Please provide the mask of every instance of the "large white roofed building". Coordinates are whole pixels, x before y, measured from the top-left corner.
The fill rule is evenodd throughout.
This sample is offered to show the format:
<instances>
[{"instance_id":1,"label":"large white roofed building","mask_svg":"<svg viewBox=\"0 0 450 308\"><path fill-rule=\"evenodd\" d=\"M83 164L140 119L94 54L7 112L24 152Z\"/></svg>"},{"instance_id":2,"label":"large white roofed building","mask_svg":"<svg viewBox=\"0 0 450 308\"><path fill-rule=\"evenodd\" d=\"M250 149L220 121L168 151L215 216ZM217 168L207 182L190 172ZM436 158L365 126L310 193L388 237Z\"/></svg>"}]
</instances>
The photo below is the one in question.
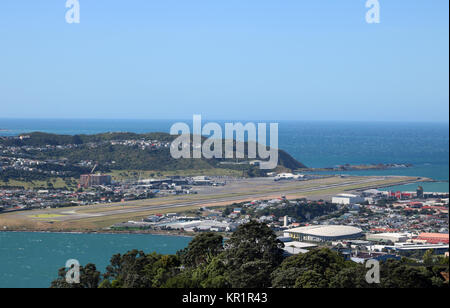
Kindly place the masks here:
<instances>
[{"instance_id":1,"label":"large white roofed building","mask_svg":"<svg viewBox=\"0 0 450 308\"><path fill-rule=\"evenodd\" d=\"M363 235L363 231L359 228L350 226L336 225L317 225L311 226L302 227L286 230L285 233L288 233L290 237L296 240L303 241L311 241L316 242L331 241L345 239L353 239L361 237Z\"/></svg>"}]
</instances>

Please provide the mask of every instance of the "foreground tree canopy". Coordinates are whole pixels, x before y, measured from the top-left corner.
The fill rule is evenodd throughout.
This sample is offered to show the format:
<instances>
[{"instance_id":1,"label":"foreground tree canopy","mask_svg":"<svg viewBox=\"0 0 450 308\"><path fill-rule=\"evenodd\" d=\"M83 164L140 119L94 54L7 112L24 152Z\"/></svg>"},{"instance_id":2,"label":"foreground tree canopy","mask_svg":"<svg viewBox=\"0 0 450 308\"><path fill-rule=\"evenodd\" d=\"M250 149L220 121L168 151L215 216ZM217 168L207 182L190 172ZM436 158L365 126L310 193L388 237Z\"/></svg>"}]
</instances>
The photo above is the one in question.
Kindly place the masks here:
<instances>
[{"instance_id":1,"label":"foreground tree canopy","mask_svg":"<svg viewBox=\"0 0 450 308\"><path fill-rule=\"evenodd\" d=\"M340 254L326 248L315 249L307 253L289 257L283 257L283 244L277 240L275 233L266 225L255 222L250 222L239 227L228 240L224 241L221 235L214 233L203 233L196 236L186 248L173 255L164 255L134 250L122 255L118 253L112 257L105 273L101 274L93 263L80 267L80 284L68 284L65 279L67 268L59 269L58 278L51 283L51 288L257 288L265 288L269 287L282 288L409 288L449 287L444 278L449 273L449 259L441 257L432 257L429 252L422 263L413 263L410 259L390 260L381 264L381 284L368 284L365 279L367 270L364 265L345 260Z\"/></svg>"}]
</instances>

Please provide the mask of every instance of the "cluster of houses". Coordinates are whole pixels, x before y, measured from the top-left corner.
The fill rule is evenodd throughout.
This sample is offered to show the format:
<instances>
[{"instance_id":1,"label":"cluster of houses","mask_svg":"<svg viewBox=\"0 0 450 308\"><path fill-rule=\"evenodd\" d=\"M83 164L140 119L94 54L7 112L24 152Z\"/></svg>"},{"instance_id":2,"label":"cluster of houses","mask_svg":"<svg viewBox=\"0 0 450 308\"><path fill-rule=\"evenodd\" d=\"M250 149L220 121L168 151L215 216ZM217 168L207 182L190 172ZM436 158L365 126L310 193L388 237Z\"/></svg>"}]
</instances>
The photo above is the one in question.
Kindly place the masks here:
<instances>
[{"instance_id":1,"label":"cluster of houses","mask_svg":"<svg viewBox=\"0 0 450 308\"><path fill-rule=\"evenodd\" d=\"M41 208L45 208L68 205L77 205L77 201L81 196L71 191L57 190L36 190L14 189L0 189L0 207L3 210L21 210Z\"/></svg>"},{"instance_id":2,"label":"cluster of houses","mask_svg":"<svg viewBox=\"0 0 450 308\"><path fill-rule=\"evenodd\" d=\"M329 219L324 223L335 224L344 224L358 226L368 231L375 230L389 230L405 232L411 231L434 232L448 232L448 214L449 202L448 193L439 194L439 198L434 198L401 200L391 199L387 203L378 201L383 200L381 196L389 196L390 192L383 192L372 190L363 193L363 196L353 195L339 195L333 198L333 202L340 201L340 206L344 207L348 210L340 216Z\"/></svg>"},{"instance_id":3,"label":"cluster of houses","mask_svg":"<svg viewBox=\"0 0 450 308\"><path fill-rule=\"evenodd\" d=\"M147 140L143 139L135 140L131 139L133 140L116 140L110 141L108 142L112 145L120 145L140 148L142 150L158 150L164 148L169 148L170 146L170 142L165 142L157 140Z\"/></svg>"},{"instance_id":4,"label":"cluster of houses","mask_svg":"<svg viewBox=\"0 0 450 308\"><path fill-rule=\"evenodd\" d=\"M147 140L143 139L137 140L132 139L128 140L113 140L96 142L92 142L84 144L72 144L56 145L34 146L29 145L15 146L7 146L0 144L0 171L9 169L37 173L49 176L67 176L68 172L59 170L63 167L70 166L69 162L65 159L42 160L30 158L30 154L38 154L41 152L50 152L58 150L72 150L81 147L95 148L104 145L120 145L133 147L137 147L143 150L157 150L170 147L170 142L166 142L157 140ZM82 160L73 164L74 167L79 167L92 168L96 163L86 160ZM19 139L23 140L31 137L24 135L23 136L5 137L0 138ZM107 165L115 165L114 161L104 164Z\"/></svg>"},{"instance_id":5,"label":"cluster of houses","mask_svg":"<svg viewBox=\"0 0 450 308\"><path fill-rule=\"evenodd\" d=\"M0 151L3 155L8 156L20 155L24 153L30 153L49 152L57 150L68 150L80 147L82 145L76 144L54 145L32 146L33 145L11 146L7 146L0 144ZM0 137L1 138L26 139L30 136L21 136L19 137Z\"/></svg>"},{"instance_id":6,"label":"cluster of houses","mask_svg":"<svg viewBox=\"0 0 450 308\"><path fill-rule=\"evenodd\" d=\"M55 176L64 176L69 175L69 171L59 170L62 168L66 167L68 163L55 160L40 160L15 157L0 156L0 171L12 170L19 171L31 172L40 174L52 177Z\"/></svg>"}]
</instances>

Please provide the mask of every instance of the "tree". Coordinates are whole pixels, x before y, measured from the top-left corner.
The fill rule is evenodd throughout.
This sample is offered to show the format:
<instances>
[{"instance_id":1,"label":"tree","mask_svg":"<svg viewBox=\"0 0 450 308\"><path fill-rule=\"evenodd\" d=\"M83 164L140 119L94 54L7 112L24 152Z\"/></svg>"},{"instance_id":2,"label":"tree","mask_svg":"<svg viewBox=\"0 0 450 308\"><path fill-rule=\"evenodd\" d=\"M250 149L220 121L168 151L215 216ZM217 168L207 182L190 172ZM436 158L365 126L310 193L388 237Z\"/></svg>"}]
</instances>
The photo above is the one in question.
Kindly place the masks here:
<instances>
[{"instance_id":1,"label":"tree","mask_svg":"<svg viewBox=\"0 0 450 308\"><path fill-rule=\"evenodd\" d=\"M180 266L179 257L172 255L162 255L155 253L149 254L147 255L141 251L133 250L123 255L117 254L111 258L111 264L107 267L107 271L104 276L106 280L110 281L112 287L119 288L153 288L163 286L166 281L180 272L179 268ZM104 286L108 286L107 282Z\"/></svg>"},{"instance_id":2,"label":"tree","mask_svg":"<svg viewBox=\"0 0 450 308\"><path fill-rule=\"evenodd\" d=\"M61 268L58 273L58 278L51 282L51 288L98 288L100 280L101 274L96 268L94 264L90 263L85 266L80 266L80 283L76 284L71 284L66 281L66 275L68 271L66 268Z\"/></svg>"},{"instance_id":3,"label":"tree","mask_svg":"<svg viewBox=\"0 0 450 308\"><path fill-rule=\"evenodd\" d=\"M225 242L226 256L230 258L229 260L240 261L243 263L256 260L263 260L272 266L277 266L283 261L283 250L284 244L278 240L274 232L266 225L255 221L248 222L250 223L239 226L228 241Z\"/></svg>"},{"instance_id":4,"label":"tree","mask_svg":"<svg viewBox=\"0 0 450 308\"><path fill-rule=\"evenodd\" d=\"M388 260L383 263L382 262L380 275L381 279L380 287L387 288L429 288L433 286L432 273L428 271L424 267L420 266L412 266L407 264L405 260L400 261L394 260Z\"/></svg>"},{"instance_id":5,"label":"tree","mask_svg":"<svg viewBox=\"0 0 450 308\"><path fill-rule=\"evenodd\" d=\"M347 267L342 269L335 275L330 279L328 287L333 288L365 288L376 287L376 284L368 284L365 279L365 274L366 276L367 270L363 265L359 264L355 264L354 266Z\"/></svg>"},{"instance_id":6,"label":"tree","mask_svg":"<svg viewBox=\"0 0 450 308\"><path fill-rule=\"evenodd\" d=\"M228 279L231 283L233 288L267 288L271 286L270 277L273 270L273 266L267 261L260 259L255 260L246 262L241 265L230 270L228 274Z\"/></svg>"},{"instance_id":7,"label":"tree","mask_svg":"<svg viewBox=\"0 0 450 308\"><path fill-rule=\"evenodd\" d=\"M434 258L433 260L434 250L432 249L430 249L426 251L423 257L423 260L424 264L429 266L433 264Z\"/></svg>"},{"instance_id":8,"label":"tree","mask_svg":"<svg viewBox=\"0 0 450 308\"><path fill-rule=\"evenodd\" d=\"M282 268L282 270L279 266L271 275L272 287L277 288L293 288L295 285L298 278L299 277L303 274L305 270L301 268L293 266L289 266Z\"/></svg>"},{"instance_id":9,"label":"tree","mask_svg":"<svg viewBox=\"0 0 450 308\"><path fill-rule=\"evenodd\" d=\"M141 251L133 250L123 255L119 254L113 255L110 261L110 265L107 266L107 270L104 275L105 279L111 281L111 285L114 287L140 288L151 287L151 282L144 274L144 269L150 262L149 258Z\"/></svg>"},{"instance_id":10,"label":"tree","mask_svg":"<svg viewBox=\"0 0 450 308\"><path fill-rule=\"evenodd\" d=\"M211 232L206 233L202 233L198 235L189 243L188 247L182 250L177 253L180 257L182 264L187 267L193 267L205 262L208 257L214 257L218 255L223 249L223 237L219 234Z\"/></svg>"},{"instance_id":11,"label":"tree","mask_svg":"<svg viewBox=\"0 0 450 308\"><path fill-rule=\"evenodd\" d=\"M227 268L220 256L214 258L200 268L201 274L201 287L206 288L227 288L231 286L230 282L227 278Z\"/></svg>"},{"instance_id":12,"label":"tree","mask_svg":"<svg viewBox=\"0 0 450 308\"><path fill-rule=\"evenodd\" d=\"M314 270L309 270L305 271L297 278L295 283L294 288L327 288L328 286L328 280L320 273Z\"/></svg>"},{"instance_id":13,"label":"tree","mask_svg":"<svg viewBox=\"0 0 450 308\"><path fill-rule=\"evenodd\" d=\"M351 266L351 262L346 262L339 254L326 248L316 249L304 254L295 255L284 260L282 264L271 274L273 287L295 288L328 287L331 283L332 278L336 276L341 270Z\"/></svg>"},{"instance_id":14,"label":"tree","mask_svg":"<svg viewBox=\"0 0 450 308\"><path fill-rule=\"evenodd\" d=\"M188 268L184 270L176 276L169 279L164 286L170 288L227 288L231 286L226 276L227 269L220 257L219 256L211 259L208 257L206 261L195 268Z\"/></svg>"},{"instance_id":15,"label":"tree","mask_svg":"<svg viewBox=\"0 0 450 308\"><path fill-rule=\"evenodd\" d=\"M164 287L165 288L178 288L182 289L195 288L200 288L200 281L194 278L194 270L188 269L186 269L186 270L175 276L170 278L165 282Z\"/></svg>"},{"instance_id":16,"label":"tree","mask_svg":"<svg viewBox=\"0 0 450 308\"><path fill-rule=\"evenodd\" d=\"M283 261L283 250L284 244L279 241L273 231L264 224L259 223L254 220L238 227L229 240L225 242L224 262L227 266L228 270L228 277L232 287L265 287L270 286L270 273ZM258 269L261 273L256 273Z\"/></svg>"}]
</instances>

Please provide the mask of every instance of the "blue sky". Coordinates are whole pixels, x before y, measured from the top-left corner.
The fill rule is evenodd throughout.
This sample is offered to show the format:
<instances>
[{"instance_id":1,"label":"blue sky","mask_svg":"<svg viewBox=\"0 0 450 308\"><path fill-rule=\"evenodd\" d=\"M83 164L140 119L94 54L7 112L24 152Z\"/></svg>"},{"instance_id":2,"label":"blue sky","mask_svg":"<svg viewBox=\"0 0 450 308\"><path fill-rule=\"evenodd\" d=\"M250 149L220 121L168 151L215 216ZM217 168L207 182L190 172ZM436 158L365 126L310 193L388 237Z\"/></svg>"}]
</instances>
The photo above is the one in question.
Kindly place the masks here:
<instances>
[{"instance_id":1,"label":"blue sky","mask_svg":"<svg viewBox=\"0 0 450 308\"><path fill-rule=\"evenodd\" d=\"M365 0L110 0L79 0L81 7L81 24L65 23L65 0L26 1L2 0L0 4L0 118L91 118L190 119L195 112L208 119L241 120L306 120L449 121L449 27L449 2L445 0L381 0L381 24L365 23Z\"/></svg>"}]
</instances>

